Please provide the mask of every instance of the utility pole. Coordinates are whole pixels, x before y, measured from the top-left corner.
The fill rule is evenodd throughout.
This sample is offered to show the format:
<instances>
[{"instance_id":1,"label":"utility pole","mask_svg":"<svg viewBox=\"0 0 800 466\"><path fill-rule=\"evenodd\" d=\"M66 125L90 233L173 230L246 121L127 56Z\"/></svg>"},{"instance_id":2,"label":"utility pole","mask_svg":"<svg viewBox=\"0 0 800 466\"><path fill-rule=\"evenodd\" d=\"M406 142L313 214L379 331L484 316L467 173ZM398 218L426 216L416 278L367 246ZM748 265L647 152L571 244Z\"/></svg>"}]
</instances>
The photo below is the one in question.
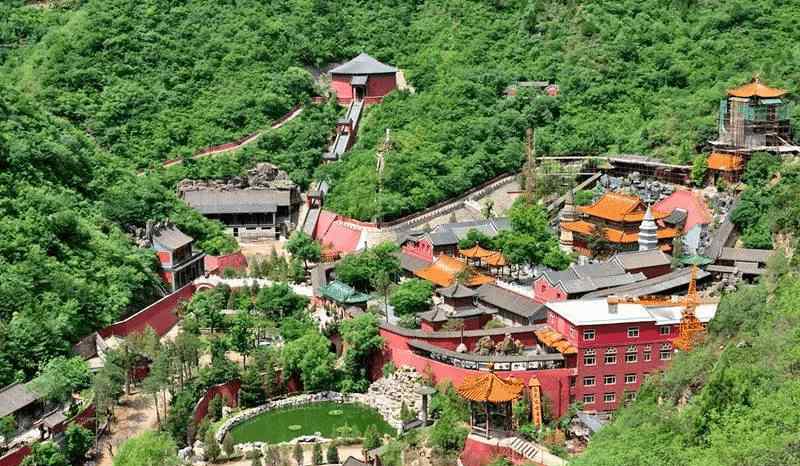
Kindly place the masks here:
<instances>
[{"instance_id":1,"label":"utility pole","mask_svg":"<svg viewBox=\"0 0 800 466\"><path fill-rule=\"evenodd\" d=\"M382 197L383 177L383 173L385 166L385 153L389 151L391 146L390 137L390 128L386 128L384 141L383 142L376 152L376 166L377 180L378 184L376 194L376 207L377 211L374 220L375 224L379 224L382 219L382 208L381 203Z\"/></svg>"},{"instance_id":2,"label":"utility pole","mask_svg":"<svg viewBox=\"0 0 800 466\"><path fill-rule=\"evenodd\" d=\"M525 182L525 199L528 204L533 204L534 202L535 189L536 165L535 130L529 127L526 132L526 154L527 156Z\"/></svg>"}]
</instances>

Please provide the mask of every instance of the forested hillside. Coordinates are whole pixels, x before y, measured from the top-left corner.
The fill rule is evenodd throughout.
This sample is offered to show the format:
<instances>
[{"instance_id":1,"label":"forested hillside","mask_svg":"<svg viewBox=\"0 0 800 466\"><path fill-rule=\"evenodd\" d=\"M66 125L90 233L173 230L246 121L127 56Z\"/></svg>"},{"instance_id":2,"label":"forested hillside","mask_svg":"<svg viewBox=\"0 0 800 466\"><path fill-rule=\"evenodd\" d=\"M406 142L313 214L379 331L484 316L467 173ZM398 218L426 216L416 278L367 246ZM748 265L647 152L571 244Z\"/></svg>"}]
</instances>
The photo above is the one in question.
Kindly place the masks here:
<instances>
[{"instance_id":1,"label":"forested hillside","mask_svg":"<svg viewBox=\"0 0 800 466\"><path fill-rule=\"evenodd\" d=\"M535 125L540 154L638 152L687 163L696 149L714 134L717 104L725 89L759 74L771 84L795 90L796 20L800 4L775 0L644 0L577 2L502 0L487 2L460 0L398 1L219 1L201 0L178 4L169 1L85 0L64 2L64 10L16 13L11 29L24 35L26 47L9 52L3 74L6 80L94 138L103 149L140 167L190 153L198 147L227 141L253 131L315 93L309 72L365 51L403 69L416 94L398 93L367 113L357 148L345 161L326 167L319 175L331 178L334 186L329 205L342 213L369 220L378 212L388 218L411 212L453 195L491 177L520 167L524 128ZM387 127L392 128L395 149L388 155L381 206L375 204L374 150ZM514 80L556 81L562 92L557 99L528 94L508 100L501 91ZM305 165L314 165L325 146L325 138L303 153ZM307 170L295 174L304 185Z\"/></svg>"}]
</instances>

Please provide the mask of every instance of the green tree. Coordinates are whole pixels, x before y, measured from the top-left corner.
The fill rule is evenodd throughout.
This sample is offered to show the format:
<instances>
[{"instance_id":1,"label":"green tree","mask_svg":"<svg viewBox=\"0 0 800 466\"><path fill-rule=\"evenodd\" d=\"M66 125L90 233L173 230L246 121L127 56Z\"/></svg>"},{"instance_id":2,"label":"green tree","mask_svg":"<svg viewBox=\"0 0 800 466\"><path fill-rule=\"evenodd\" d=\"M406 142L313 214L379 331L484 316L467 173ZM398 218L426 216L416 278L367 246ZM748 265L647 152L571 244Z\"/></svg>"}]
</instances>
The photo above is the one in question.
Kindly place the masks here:
<instances>
[{"instance_id":1,"label":"green tree","mask_svg":"<svg viewBox=\"0 0 800 466\"><path fill-rule=\"evenodd\" d=\"M495 238L495 242L508 260L513 264L523 264L531 266L540 264L551 268L562 269L570 262L559 248L558 242L550 228L547 215L543 208L537 205L529 205L520 198L514 204L508 213L512 229L503 231Z\"/></svg>"},{"instance_id":2,"label":"green tree","mask_svg":"<svg viewBox=\"0 0 800 466\"><path fill-rule=\"evenodd\" d=\"M46 441L34 444L30 454L24 458L21 464L23 466L67 466L70 464L66 458L52 441Z\"/></svg>"},{"instance_id":3,"label":"green tree","mask_svg":"<svg viewBox=\"0 0 800 466\"><path fill-rule=\"evenodd\" d=\"M266 395L263 386L262 378L256 366L252 365L242 373L241 386L239 396L240 405L245 408L253 407L261 405L266 402Z\"/></svg>"},{"instance_id":4,"label":"green tree","mask_svg":"<svg viewBox=\"0 0 800 466\"><path fill-rule=\"evenodd\" d=\"M86 454L93 445L94 439L94 434L90 431L76 424L72 424L66 430L64 434L64 439L62 448L62 452L66 458L69 464L74 466L83 464L86 458Z\"/></svg>"},{"instance_id":5,"label":"green tree","mask_svg":"<svg viewBox=\"0 0 800 466\"><path fill-rule=\"evenodd\" d=\"M691 179L695 186L703 186L704 182L705 182L708 165L707 154L699 154L694 157L692 164Z\"/></svg>"},{"instance_id":6,"label":"green tree","mask_svg":"<svg viewBox=\"0 0 800 466\"><path fill-rule=\"evenodd\" d=\"M320 244L312 239L306 234L300 231L296 231L290 238L286 245L287 251L295 258L302 260L305 269L308 270L308 262L317 262L320 260L321 252Z\"/></svg>"},{"instance_id":7,"label":"green tree","mask_svg":"<svg viewBox=\"0 0 800 466\"><path fill-rule=\"evenodd\" d=\"M330 343L328 339L314 330L297 339L287 342L282 352L284 376L298 375L303 384L304 390L319 390L330 388L334 381L334 372L335 356L330 349Z\"/></svg>"},{"instance_id":8,"label":"green tree","mask_svg":"<svg viewBox=\"0 0 800 466\"><path fill-rule=\"evenodd\" d=\"M214 429L209 429L206 434L205 441L205 450L207 458L213 463L218 459L221 454L220 446L216 439Z\"/></svg>"},{"instance_id":9,"label":"green tree","mask_svg":"<svg viewBox=\"0 0 800 466\"><path fill-rule=\"evenodd\" d=\"M340 459L338 449L335 442L331 441L328 445L325 456L328 464L340 464Z\"/></svg>"},{"instance_id":10,"label":"green tree","mask_svg":"<svg viewBox=\"0 0 800 466\"><path fill-rule=\"evenodd\" d=\"M9 415L7 416L0 417L0 435L3 439L4 444L8 442L17 430L17 424L14 416Z\"/></svg>"},{"instance_id":11,"label":"green tree","mask_svg":"<svg viewBox=\"0 0 800 466\"><path fill-rule=\"evenodd\" d=\"M90 385L91 379L88 364L80 357L68 358L61 356L49 361L41 370L39 374L32 382L32 388L43 397L53 402L64 402L70 400L73 393Z\"/></svg>"},{"instance_id":12,"label":"green tree","mask_svg":"<svg viewBox=\"0 0 800 466\"><path fill-rule=\"evenodd\" d=\"M364 435L363 448L365 451L369 451L379 447L383 444L382 438L375 425L371 423L366 429Z\"/></svg>"},{"instance_id":13,"label":"green tree","mask_svg":"<svg viewBox=\"0 0 800 466\"><path fill-rule=\"evenodd\" d=\"M308 299L295 293L286 283L279 283L261 289L258 293L255 304L256 309L268 318L276 320L281 320L285 317L301 315L308 305Z\"/></svg>"},{"instance_id":14,"label":"green tree","mask_svg":"<svg viewBox=\"0 0 800 466\"><path fill-rule=\"evenodd\" d=\"M428 310L432 304L433 285L430 282L415 278L402 281L394 290L389 302L393 307L396 315L402 316L414 314Z\"/></svg>"},{"instance_id":15,"label":"green tree","mask_svg":"<svg viewBox=\"0 0 800 466\"><path fill-rule=\"evenodd\" d=\"M242 356L242 368L246 368L247 357L253 350L255 345L254 336L254 329L255 323L253 318L247 311L241 311L236 314L233 324L227 333L230 340L231 347L237 351Z\"/></svg>"},{"instance_id":16,"label":"green tree","mask_svg":"<svg viewBox=\"0 0 800 466\"><path fill-rule=\"evenodd\" d=\"M217 421L222 418L223 408L224 404L224 400L220 394L216 394L209 403L208 408L208 414L213 421Z\"/></svg>"},{"instance_id":17,"label":"green tree","mask_svg":"<svg viewBox=\"0 0 800 466\"><path fill-rule=\"evenodd\" d=\"M320 442L314 442L312 449L312 462L311 464L316 466L324 464L322 449Z\"/></svg>"},{"instance_id":18,"label":"green tree","mask_svg":"<svg viewBox=\"0 0 800 466\"><path fill-rule=\"evenodd\" d=\"M174 441L165 433L150 431L129 439L122 444L115 455L113 462L113 466L137 466L148 465L179 466L180 462L177 456L177 448Z\"/></svg>"},{"instance_id":19,"label":"green tree","mask_svg":"<svg viewBox=\"0 0 800 466\"><path fill-rule=\"evenodd\" d=\"M344 358L344 365L346 376L343 387L344 391L364 391L369 386L368 378L370 371L370 361L373 354L383 348L384 341L380 334L377 318L372 313L365 313L352 319L344 320L340 325L340 332L346 347Z\"/></svg>"},{"instance_id":20,"label":"green tree","mask_svg":"<svg viewBox=\"0 0 800 466\"><path fill-rule=\"evenodd\" d=\"M234 441L230 433L225 433L227 434L223 437L222 448L228 458L233 455L235 446Z\"/></svg>"}]
</instances>

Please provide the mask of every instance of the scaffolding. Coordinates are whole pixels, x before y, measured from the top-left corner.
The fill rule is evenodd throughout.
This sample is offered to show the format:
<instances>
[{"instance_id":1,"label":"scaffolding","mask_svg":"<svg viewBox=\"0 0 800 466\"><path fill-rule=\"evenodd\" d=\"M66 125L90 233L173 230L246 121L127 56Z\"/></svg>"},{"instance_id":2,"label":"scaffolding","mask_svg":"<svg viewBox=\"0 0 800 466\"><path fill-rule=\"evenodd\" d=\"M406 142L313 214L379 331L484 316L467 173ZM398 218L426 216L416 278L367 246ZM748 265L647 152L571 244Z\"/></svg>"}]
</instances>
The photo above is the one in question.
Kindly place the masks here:
<instances>
[{"instance_id":1,"label":"scaffolding","mask_svg":"<svg viewBox=\"0 0 800 466\"><path fill-rule=\"evenodd\" d=\"M778 147L791 144L792 135L790 118L791 112L791 105L783 99L778 98L764 99L731 97L720 102L719 119L718 125L719 131L718 143L739 150L749 151L760 150L767 150L771 147Z\"/></svg>"}]
</instances>

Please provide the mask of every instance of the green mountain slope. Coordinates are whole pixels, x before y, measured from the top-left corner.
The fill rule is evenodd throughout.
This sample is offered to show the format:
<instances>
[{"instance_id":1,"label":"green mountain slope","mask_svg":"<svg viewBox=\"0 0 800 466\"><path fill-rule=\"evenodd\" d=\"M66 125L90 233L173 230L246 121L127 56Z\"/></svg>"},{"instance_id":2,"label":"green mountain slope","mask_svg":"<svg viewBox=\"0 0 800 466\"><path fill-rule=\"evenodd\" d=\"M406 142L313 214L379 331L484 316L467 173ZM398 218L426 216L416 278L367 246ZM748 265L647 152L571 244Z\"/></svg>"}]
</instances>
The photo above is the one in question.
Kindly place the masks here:
<instances>
[{"instance_id":1,"label":"green mountain slope","mask_svg":"<svg viewBox=\"0 0 800 466\"><path fill-rule=\"evenodd\" d=\"M8 60L6 79L94 137L102 147L140 167L188 153L201 146L224 142L259 128L314 92L303 70L348 58L363 51L402 68L417 92L413 95L398 94L367 113L362 137L350 159L324 170L335 183L329 205L346 214L367 220L378 213L388 218L415 211L520 165L524 128L536 125L539 153L643 152L678 162L689 161L696 147L714 135L717 104L726 88L748 80L757 72L774 85L795 89L796 21L800 5L777 0L615 1L571 2L507 0L345 1L195 1L178 4L170 1L84 0L63 15L41 40ZM506 85L518 79L556 81L562 92L557 99L526 95L509 102L501 94ZM376 186L372 154L387 126L393 130L395 149L388 156L383 199L379 208L372 195ZM319 155L325 144L313 148Z\"/></svg>"}]
</instances>

